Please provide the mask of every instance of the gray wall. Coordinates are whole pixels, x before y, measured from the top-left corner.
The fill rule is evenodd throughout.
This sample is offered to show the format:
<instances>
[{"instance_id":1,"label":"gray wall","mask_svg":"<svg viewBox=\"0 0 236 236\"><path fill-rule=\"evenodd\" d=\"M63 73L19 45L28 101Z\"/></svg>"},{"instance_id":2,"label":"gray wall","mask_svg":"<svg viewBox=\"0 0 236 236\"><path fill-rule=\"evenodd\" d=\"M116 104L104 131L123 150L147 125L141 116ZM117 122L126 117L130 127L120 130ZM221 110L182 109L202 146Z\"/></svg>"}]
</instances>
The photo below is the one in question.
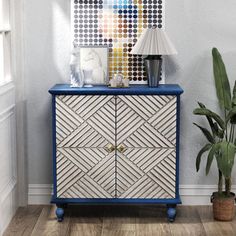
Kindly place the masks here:
<instances>
[{"instance_id":1,"label":"gray wall","mask_svg":"<svg viewBox=\"0 0 236 236\"><path fill-rule=\"evenodd\" d=\"M51 98L47 90L56 83L65 83L69 81L69 70L68 66L70 51L70 0L54 0L50 1L46 0L25 0L24 8L25 14L24 24L25 70L27 109L27 140L28 172L29 184L42 184L51 183L52 169L51 161L52 157L51 126Z\"/></svg>"},{"instance_id":2,"label":"gray wall","mask_svg":"<svg viewBox=\"0 0 236 236\"><path fill-rule=\"evenodd\" d=\"M185 91L182 97L181 116L181 149L180 184L216 184L215 180L217 173L213 171L205 179L203 169L198 175L195 171L195 157L204 140L198 130L192 125L192 121L199 121L204 124L199 118L193 116L192 112L198 100L206 104L213 109L217 110L217 102L214 87L212 74L211 47L216 46L221 52L226 63L231 83L236 77L236 16L235 12L236 4L234 0L223 1L219 0L190 0L176 1L166 0L166 29L178 51L178 55L167 59L167 83L179 83ZM70 45L70 0L40 0L33 0L25 2L25 27L24 31L25 43L25 68L27 111L27 148L29 168L29 184L47 184L52 182L51 173L51 136L50 97L47 91L55 83L68 82L69 74L68 68Z\"/></svg>"}]
</instances>

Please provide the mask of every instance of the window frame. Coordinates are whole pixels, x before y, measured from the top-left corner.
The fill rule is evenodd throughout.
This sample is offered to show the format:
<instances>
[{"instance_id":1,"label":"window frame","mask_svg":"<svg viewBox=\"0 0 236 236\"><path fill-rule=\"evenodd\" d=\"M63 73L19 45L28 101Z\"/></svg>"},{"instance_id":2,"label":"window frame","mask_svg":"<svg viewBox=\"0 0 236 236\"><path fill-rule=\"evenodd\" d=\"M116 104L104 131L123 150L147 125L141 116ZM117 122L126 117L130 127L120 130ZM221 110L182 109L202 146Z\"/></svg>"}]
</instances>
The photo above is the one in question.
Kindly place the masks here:
<instances>
[{"instance_id":1,"label":"window frame","mask_svg":"<svg viewBox=\"0 0 236 236\"><path fill-rule=\"evenodd\" d=\"M2 86L12 81L12 50L11 29L11 14L12 0L0 0L0 17L1 15L0 22L0 86Z\"/></svg>"}]
</instances>

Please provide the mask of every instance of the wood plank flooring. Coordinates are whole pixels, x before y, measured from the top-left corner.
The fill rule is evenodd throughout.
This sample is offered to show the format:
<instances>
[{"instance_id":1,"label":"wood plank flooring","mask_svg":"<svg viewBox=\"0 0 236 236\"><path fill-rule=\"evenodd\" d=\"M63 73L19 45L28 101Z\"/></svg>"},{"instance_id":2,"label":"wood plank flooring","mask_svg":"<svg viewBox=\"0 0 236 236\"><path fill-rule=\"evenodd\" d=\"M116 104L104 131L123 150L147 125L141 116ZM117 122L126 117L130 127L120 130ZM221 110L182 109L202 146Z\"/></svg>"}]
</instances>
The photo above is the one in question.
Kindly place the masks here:
<instances>
[{"instance_id":1,"label":"wood plank flooring","mask_svg":"<svg viewBox=\"0 0 236 236\"><path fill-rule=\"evenodd\" d=\"M23 208L19 208L15 216L6 230L3 236L189 236L236 236L236 218L231 222L218 222L213 220L211 206L179 206L178 208L176 221L173 223L168 223L166 217L166 210L165 206L81 206L76 206L70 205L66 210L65 220L61 223L57 223L55 215L55 206L49 205L47 206L30 206Z\"/></svg>"}]
</instances>

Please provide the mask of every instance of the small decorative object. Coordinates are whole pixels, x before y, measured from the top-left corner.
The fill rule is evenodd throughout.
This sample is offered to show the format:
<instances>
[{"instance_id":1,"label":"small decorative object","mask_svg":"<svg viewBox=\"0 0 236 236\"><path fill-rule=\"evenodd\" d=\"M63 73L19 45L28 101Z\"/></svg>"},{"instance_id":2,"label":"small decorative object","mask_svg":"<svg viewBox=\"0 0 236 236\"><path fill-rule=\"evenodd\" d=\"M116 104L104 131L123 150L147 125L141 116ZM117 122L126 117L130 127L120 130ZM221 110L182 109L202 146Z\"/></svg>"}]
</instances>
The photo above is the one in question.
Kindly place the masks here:
<instances>
[{"instance_id":1,"label":"small decorative object","mask_svg":"<svg viewBox=\"0 0 236 236\"><path fill-rule=\"evenodd\" d=\"M215 81L216 91L220 107L225 115L224 118L209 109L203 104L199 102L199 108L197 108L192 112L196 115L204 116L207 118L210 128L209 130L199 125L194 123L202 132L208 141L202 149L198 153L196 161L196 169L199 171L202 154L208 152L206 168L206 175L208 174L212 163L215 158L216 161L219 175L218 186L218 191L213 193L211 199L213 203L213 212L215 220L228 221L234 219L234 212L235 194L231 192L231 177L236 151L235 140L236 136L234 131L236 123L236 80L231 97L231 91L225 66L219 51L214 47L212 51L213 59L214 77ZM223 179L224 177L225 191L223 191Z\"/></svg>"},{"instance_id":2,"label":"small decorative object","mask_svg":"<svg viewBox=\"0 0 236 236\"><path fill-rule=\"evenodd\" d=\"M125 87L129 87L129 79L125 78L123 80L123 86Z\"/></svg>"},{"instance_id":3,"label":"small decorative object","mask_svg":"<svg viewBox=\"0 0 236 236\"><path fill-rule=\"evenodd\" d=\"M161 55L166 55L177 54L177 52L164 30L156 27L155 26L151 28L146 28L142 33L140 37L137 42L133 48L131 52L131 54L143 55L147 55L147 56L144 60L148 82L149 87L156 87L159 85L161 69L162 67L162 60Z\"/></svg>"},{"instance_id":4,"label":"small decorative object","mask_svg":"<svg viewBox=\"0 0 236 236\"><path fill-rule=\"evenodd\" d=\"M124 77L122 73L116 73L118 74L114 74L113 79L115 79L117 84L117 87L122 87L123 85L122 80L123 82Z\"/></svg>"},{"instance_id":5,"label":"small decorative object","mask_svg":"<svg viewBox=\"0 0 236 236\"><path fill-rule=\"evenodd\" d=\"M110 87L114 87L118 88L129 87L129 79L124 78L123 74L121 73L117 73L119 74L114 74L111 80L110 81Z\"/></svg>"},{"instance_id":6,"label":"small decorative object","mask_svg":"<svg viewBox=\"0 0 236 236\"><path fill-rule=\"evenodd\" d=\"M70 74L71 72L70 79L71 87L83 87L84 83L84 74L82 70L80 68L79 63L78 50L75 48L74 48L71 55L70 66Z\"/></svg>"},{"instance_id":7,"label":"small decorative object","mask_svg":"<svg viewBox=\"0 0 236 236\"><path fill-rule=\"evenodd\" d=\"M117 87L117 83L115 79L113 77L110 81L110 87Z\"/></svg>"},{"instance_id":8,"label":"small decorative object","mask_svg":"<svg viewBox=\"0 0 236 236\"><path fill-rule=\"evenodd\" d=\"M108 70L108 47L106 46L81 46L80 45L79 50L80 56L79 54L80 61L79 59L80 69L83 71L84 75L85 84L88 85L96 85L107 84Z\"/></svg>"}]
</instances>

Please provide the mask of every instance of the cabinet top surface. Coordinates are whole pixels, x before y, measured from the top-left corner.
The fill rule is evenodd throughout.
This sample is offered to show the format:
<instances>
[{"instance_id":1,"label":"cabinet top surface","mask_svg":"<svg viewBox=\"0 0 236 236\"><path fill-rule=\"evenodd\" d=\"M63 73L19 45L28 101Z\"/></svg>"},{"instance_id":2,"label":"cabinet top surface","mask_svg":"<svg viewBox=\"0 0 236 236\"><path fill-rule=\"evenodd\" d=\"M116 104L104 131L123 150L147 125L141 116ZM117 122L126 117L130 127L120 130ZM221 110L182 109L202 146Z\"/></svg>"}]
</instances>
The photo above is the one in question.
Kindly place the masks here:
<instances>
[{"instance_id":1,"label":"cabinet top surface","mask_svg":"<svg viewBox=\"0 0 236 236\"><path fill-rule=\"evenodd\" d=\"M56 95L177 95L183 93L183 90L179 85L175 84L168 84L160 85L157 87L149 87L146 85L132 85L128 88L110 88L104 85L98 86L88 87L78 88L70 87L70 84L56 84L56 85L52 87L49 91L49 93Z\"/></svg>"}]
</instances>

